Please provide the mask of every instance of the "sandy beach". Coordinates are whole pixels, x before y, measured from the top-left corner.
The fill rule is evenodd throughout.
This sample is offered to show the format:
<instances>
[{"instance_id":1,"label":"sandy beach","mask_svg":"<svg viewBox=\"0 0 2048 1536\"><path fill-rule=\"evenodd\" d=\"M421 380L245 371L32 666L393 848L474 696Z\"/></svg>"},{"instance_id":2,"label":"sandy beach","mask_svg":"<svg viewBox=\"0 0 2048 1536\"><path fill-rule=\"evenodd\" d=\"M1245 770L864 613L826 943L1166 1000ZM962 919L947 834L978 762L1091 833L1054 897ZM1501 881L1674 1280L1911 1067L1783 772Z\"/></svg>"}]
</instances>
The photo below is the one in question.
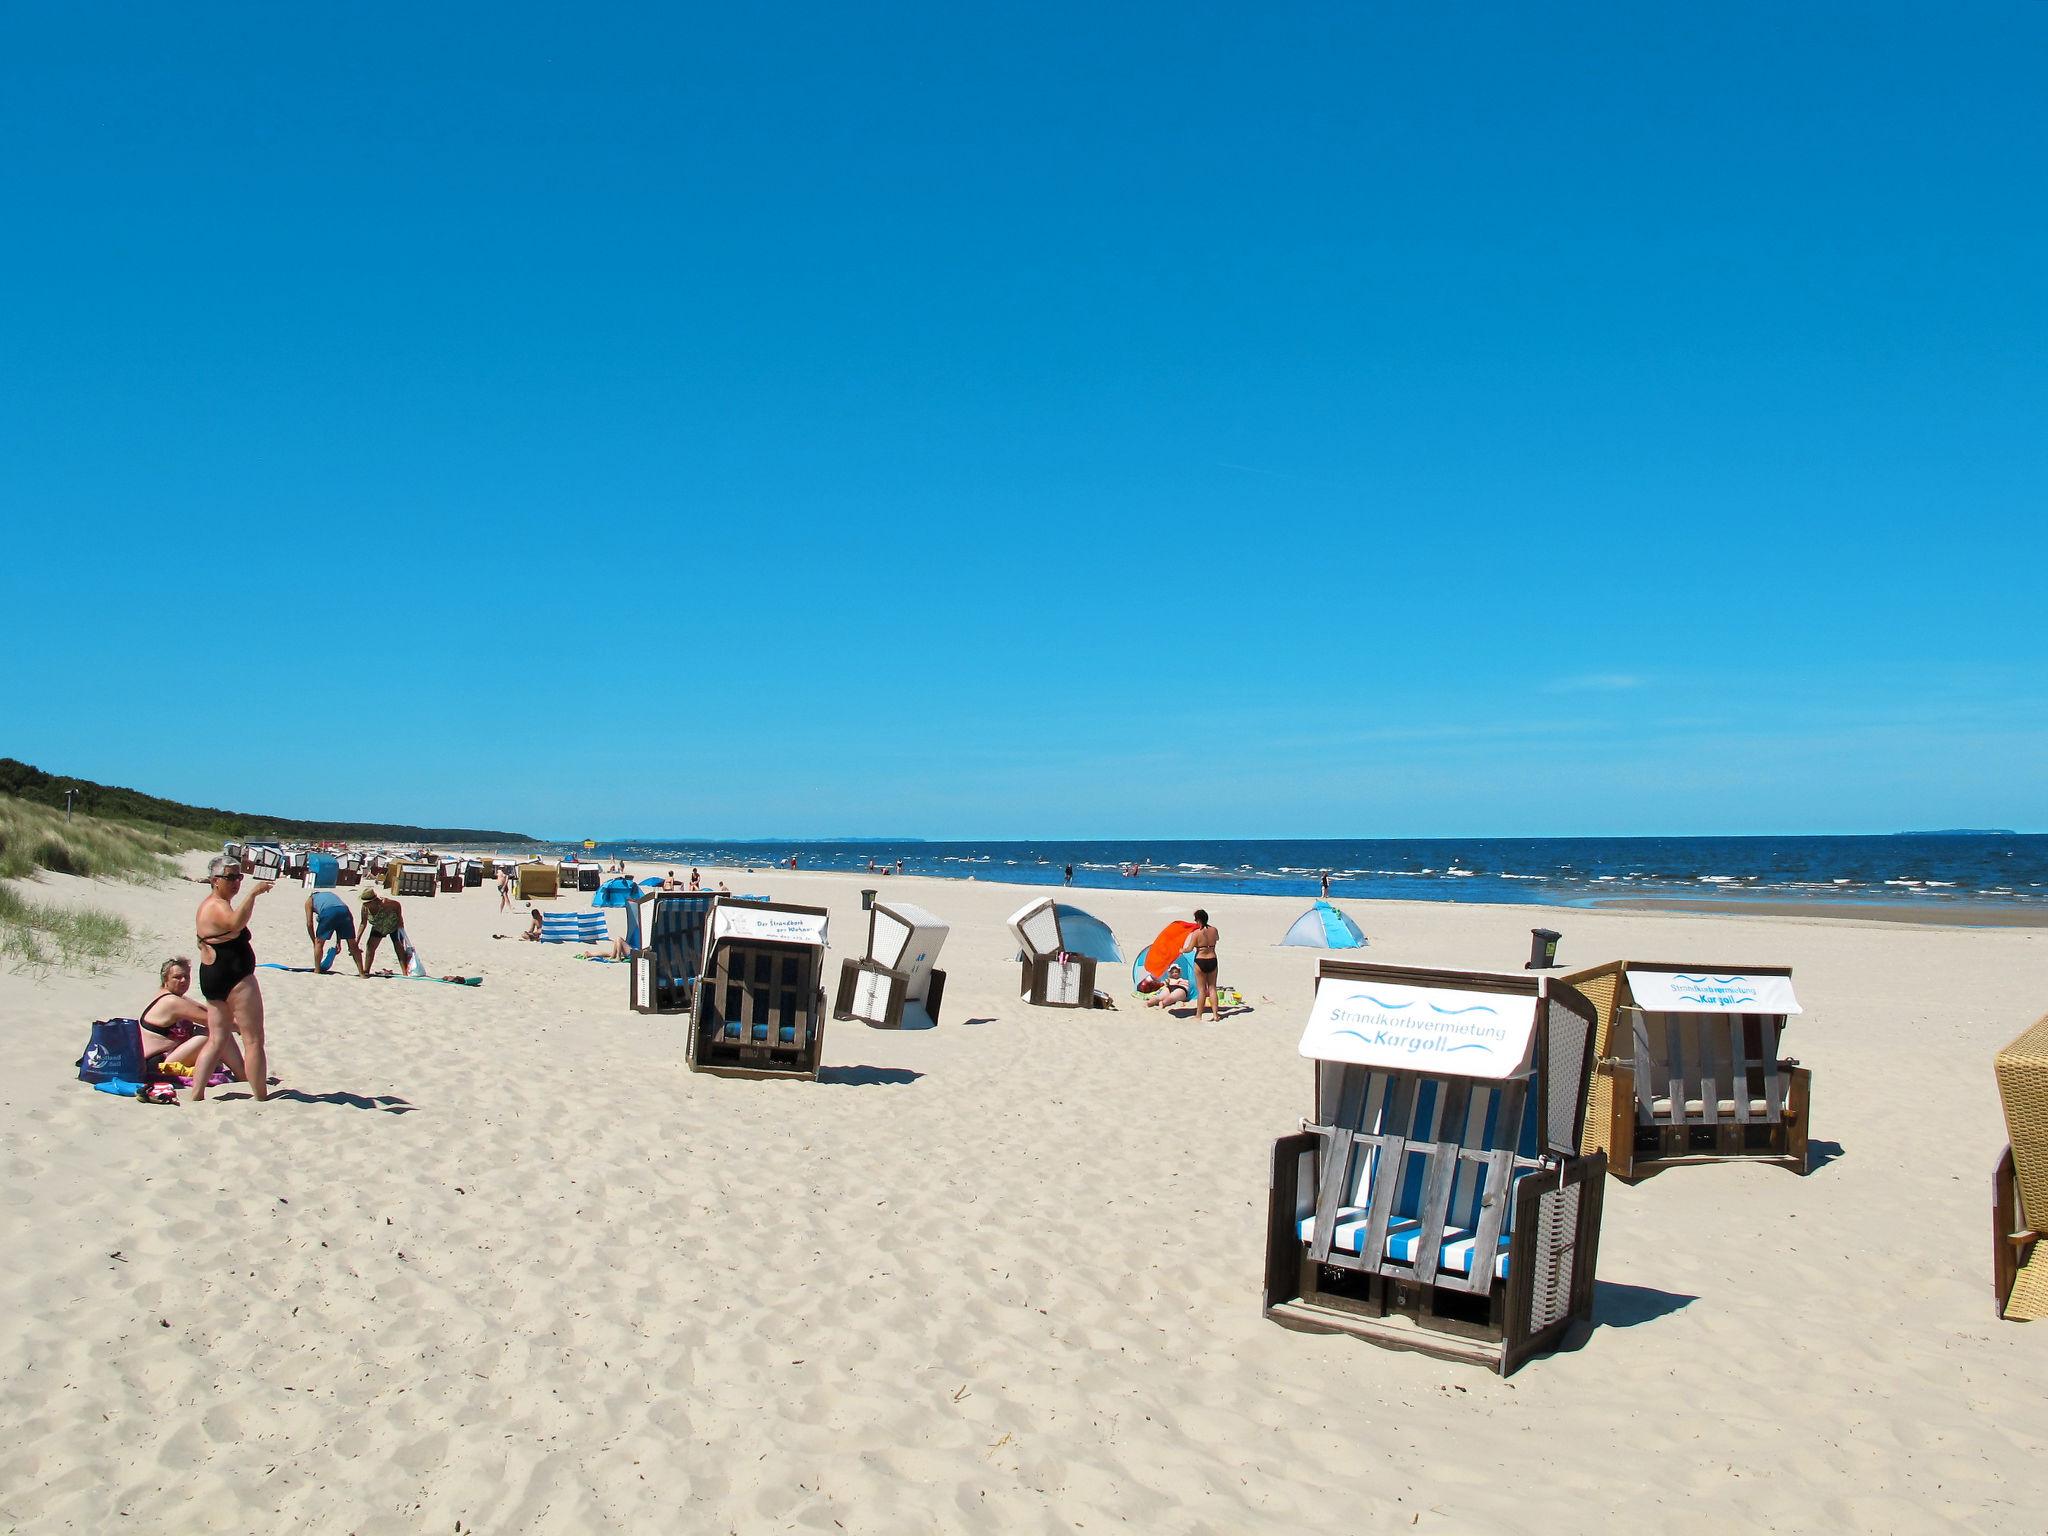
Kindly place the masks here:
<instances>
[{"instance_id":1,"label":"sandy beach","mask_svg":"<svg viewBox=\"0 0 2048 1536\"><path fill-rule=\"evenodd\" d=\"M197 883L139 887L48 878L39 894L117 909L154 939L132 966L103 977L0 975L17 1075L2 1088L7 1263L0 1311L0 1530L447 1532L1101 1530L1149 1531L2039 1531L2048 1481L2048 1331L1996 1322L1990 1294L1989 1174L2003 1140L1990 1056L2048 1005L2048 931L1781 915L1353 903L1376 960L1515 970L1537 923L1562 929L1565 967L1624 957L1792 964L1804 1006L1787 1047L1814 1071L1815 1172L1686 1167L1607 1191L1595 1329L1511 1377L1263 1322L1258 1297L1270 1145L1308 1110L1309 1066L1295 1053L1317 955L1275 946L1303 898L1215 896L1224 972L1250 1011L1204 1026L1135 1007L1120 976L1114 1013L1022 1007L1004 919L1026 893L998 884L776 872L728 875L733 888L831 908L834 968L862 944L861 886L924 905L951 923L940 1027L900 1033L829 1023L817 1084L698 1077L682 1066L682 1021L629 1012L626 968L504 939L522 926L489 889L407 903L409 925L433 971L483 975L481 988L262 972L277 1096L154 1109L89 1091L72 1069L91 1019L139 1012L161 955L190 952ZM1073 898L1113 924L1128 954L1189 903L1154 891L1086 891ZM257 905L258 957L306 965L300 887L285 883Z\"/></svg>"}]
</instances>

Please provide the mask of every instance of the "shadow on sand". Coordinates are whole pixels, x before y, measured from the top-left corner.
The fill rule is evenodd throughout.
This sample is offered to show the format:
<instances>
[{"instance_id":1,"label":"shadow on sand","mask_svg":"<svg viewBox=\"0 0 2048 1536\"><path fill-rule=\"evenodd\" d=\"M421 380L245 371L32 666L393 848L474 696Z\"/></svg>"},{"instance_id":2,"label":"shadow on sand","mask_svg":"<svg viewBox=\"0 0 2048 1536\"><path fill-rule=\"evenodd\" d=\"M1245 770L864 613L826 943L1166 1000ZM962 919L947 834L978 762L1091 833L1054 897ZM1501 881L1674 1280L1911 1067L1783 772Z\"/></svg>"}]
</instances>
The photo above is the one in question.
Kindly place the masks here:
<instances>
[{"instance_id":1,"label":"shadow on sand","mask_svg":"<svg viewBox=\"0 0 2048 1536\"><path fill-rule=\"evenodd\" d=\"M1595 1328L1629 1328L1652 1322L1686 1307L1699 1298L1690 1294L1668 1292L1653 1288L1596 1280L1593 1316Z\"/></svg>"},{"instance_id":2,"label":"shadow on sand","mask_svg":"<svg viewBox=\"0 0 2048 1536\"><path fill-rule=\"evenodd\" d=\"M338 1091L319 1094L312 1094L296 1089L285 1089L269 1095L272 1100L325 1105L395 1114L413 1113L418 1107L397 1096L368 1096Z\"/></svg>"},{"instance_id":3,"label":"shadow on sand","mask_svg":"<svg viewBox=\"0 0 2048 1536\"><path fill-rule=\"evenodd\" d=\"M909 1069L860 1065L862 1066L827 1066L820 1069L817 1080L821 1084L861 1086L880 1085L906 1085L917 1081L924 1074Z\"/></svg>"}]
</instances>

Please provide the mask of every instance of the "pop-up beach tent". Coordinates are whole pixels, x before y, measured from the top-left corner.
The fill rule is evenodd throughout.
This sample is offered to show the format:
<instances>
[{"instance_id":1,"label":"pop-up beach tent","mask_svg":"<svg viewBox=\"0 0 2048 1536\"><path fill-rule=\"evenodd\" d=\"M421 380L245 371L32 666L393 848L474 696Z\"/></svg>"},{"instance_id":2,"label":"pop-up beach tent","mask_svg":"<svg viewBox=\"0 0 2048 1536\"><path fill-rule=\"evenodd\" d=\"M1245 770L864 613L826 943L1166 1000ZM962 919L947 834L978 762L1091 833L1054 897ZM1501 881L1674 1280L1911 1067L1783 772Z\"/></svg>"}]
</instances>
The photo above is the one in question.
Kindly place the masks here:
<instances>
[{"instance_id":1,"label":"pop-up beach tent","mask_svg":"<svg viewBox=\"0 0 2048 1536\"><path fill-rule=\"evenodd\" d=\"M599 908L623 908L626 913L626 944L631 951L641 948L639 913L636 900L640 893L631 880L624 877L616 877L603 882L592 896L591 906Z\"/></svg>"},{"instance_id":2,"label":"pop-up beach tent","mask_svg":"<svg viewBox=\"0 0 2048 1536\"><path fill-rule=\"evenodd\" d=\"M1365 947L1368 941L1354 920L1325 900L1318 900L1292 924L1281 941L1282 945L1302 946L1337 950Z\"/></svg>"}]
</instances>

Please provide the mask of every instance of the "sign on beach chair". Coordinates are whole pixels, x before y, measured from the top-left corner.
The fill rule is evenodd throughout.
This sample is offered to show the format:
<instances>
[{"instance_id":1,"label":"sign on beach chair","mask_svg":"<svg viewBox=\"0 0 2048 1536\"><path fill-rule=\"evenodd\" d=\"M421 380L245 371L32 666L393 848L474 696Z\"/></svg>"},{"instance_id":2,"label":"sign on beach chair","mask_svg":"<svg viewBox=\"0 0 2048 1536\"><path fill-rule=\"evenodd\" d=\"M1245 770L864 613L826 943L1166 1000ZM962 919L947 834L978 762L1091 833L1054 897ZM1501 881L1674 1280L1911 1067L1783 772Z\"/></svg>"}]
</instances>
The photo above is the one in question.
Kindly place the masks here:
<instances>
[{"instance_id":1,"label":"sign on beach chair","mask_svg":"<svg viewBox=\"0 0 2048 1536\"><path fill-rule=\"evenodd\" d=\"M1021 1000L1040 1006L1087 1008L1097 1005L1096 972L1099 964L1120 963L1121 955L1107 924L1078 908L1046 896L1032 900L1011 916L1008 926L1020 945Z\"/></svg>"},{"instance_id":2,"label":"sign on beach chair","mask_svg":"<svg viewBox=\"0 0 2048 1536\"><path fill-rule=\"evenodd\" d=\"M629 1004L634 1011L645 1013L686 1013L694 1010L697 985L703 967L712 911L718 899L714 892L673 892L649 891L635 902L641 945L631 954Z\"/></svg>"},{"instance_id":3,"label":"sign on beach chair","mask_svg":"<svg viewBox=\"0 0 2048 1536\"><path fill-rule=\"evenodd\" d=\"M1993 1066L2010 1141L1994 1172L1994 1292L1999 1318L2018 1321L2048 1319L2048 1260L2039 1244L2048 1231L2048 1015L1998 1053Z\"/></svg>"},{"instance_id":4,"label":"sign on beach chair","mask_svg":"<svg viewBox=\"0 0 2048 1536\"><path fill-rule=\"evenodd\" d=\"M828 914L823 908L723 897L712 908L704 968L697 987L688 1065L692 1070L738 1076L818 1076L825 1013L823 983Z\"/></svg>"},{"instance_id":5,"label":"sign on beach chair","mask_svg":"<svg viewBox=\"0 0 2048 1536\"><path fill-rule=\"evenodd\" d=\"M907 903L876 903L871 908L866 956L843 961L834 1008L834 1018L860 1020L874 1027L900 1028L908 1017L911 1028L935 1026L945 986L945 973L934 966L948 932L947 924L923 909Z\"/></svg>"},{"instance_id":6,"label":"sign on beach chair","mask_svg":"<svg viewBox=\"0 0 2048 1536\"><path fill-rule=\"evenodd\" d=\"M1575 989L1552 978L1420 969L1324 959L1318 966L1314 1000L1299 1050L1314 1062L1313 1118L1274 1144L1264 1287L1264 1315L1288 1328L1352 1334L1381 1345L1485 1364L1505 1375L1591 1317L1605 1161L1578 1153L1595 1010Z\"/></svg>"},{"instance_id":7,"label":"sign on beach chair","mask_svg":"<svg viewBox=\"0 0 2048 1536\"><path fill-rule=\"evenodd\" d=\"M1603 1150L1616 1177L1635 1179L1676 1164L1733 1161L1759 1162L1807 1172L1811 1072L1780 1053L1787 1019L1801 1012L1788 967L1615 961L1563 977L1594 1003L1599 1019L1594 1046L1596 1069L1582 1150Z\"/></svg>"}]
</instances>

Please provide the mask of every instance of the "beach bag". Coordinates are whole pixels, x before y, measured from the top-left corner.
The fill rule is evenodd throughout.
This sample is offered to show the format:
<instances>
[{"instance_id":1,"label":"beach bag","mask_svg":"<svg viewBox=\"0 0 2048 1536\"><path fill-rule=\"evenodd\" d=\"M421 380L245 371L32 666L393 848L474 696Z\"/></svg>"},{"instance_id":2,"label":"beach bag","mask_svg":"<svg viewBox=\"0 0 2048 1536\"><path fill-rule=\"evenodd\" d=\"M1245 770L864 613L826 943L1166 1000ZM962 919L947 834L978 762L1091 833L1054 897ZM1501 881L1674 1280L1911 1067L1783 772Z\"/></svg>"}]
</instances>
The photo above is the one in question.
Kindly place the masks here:
<instances>
[{"instance_id":1,"label":"beach bag","mask_svg":"<svg viewBox=\"0 0 2048 1536\"><path fill-rule=\"evenodd\" d=\"M140 1020L129 1018L97 1021L92 1024L87 1047L77 1063L79 1080L96 1085L113 1080L138 1081L145 1077Z\"/></svg>"}]
</instances>

